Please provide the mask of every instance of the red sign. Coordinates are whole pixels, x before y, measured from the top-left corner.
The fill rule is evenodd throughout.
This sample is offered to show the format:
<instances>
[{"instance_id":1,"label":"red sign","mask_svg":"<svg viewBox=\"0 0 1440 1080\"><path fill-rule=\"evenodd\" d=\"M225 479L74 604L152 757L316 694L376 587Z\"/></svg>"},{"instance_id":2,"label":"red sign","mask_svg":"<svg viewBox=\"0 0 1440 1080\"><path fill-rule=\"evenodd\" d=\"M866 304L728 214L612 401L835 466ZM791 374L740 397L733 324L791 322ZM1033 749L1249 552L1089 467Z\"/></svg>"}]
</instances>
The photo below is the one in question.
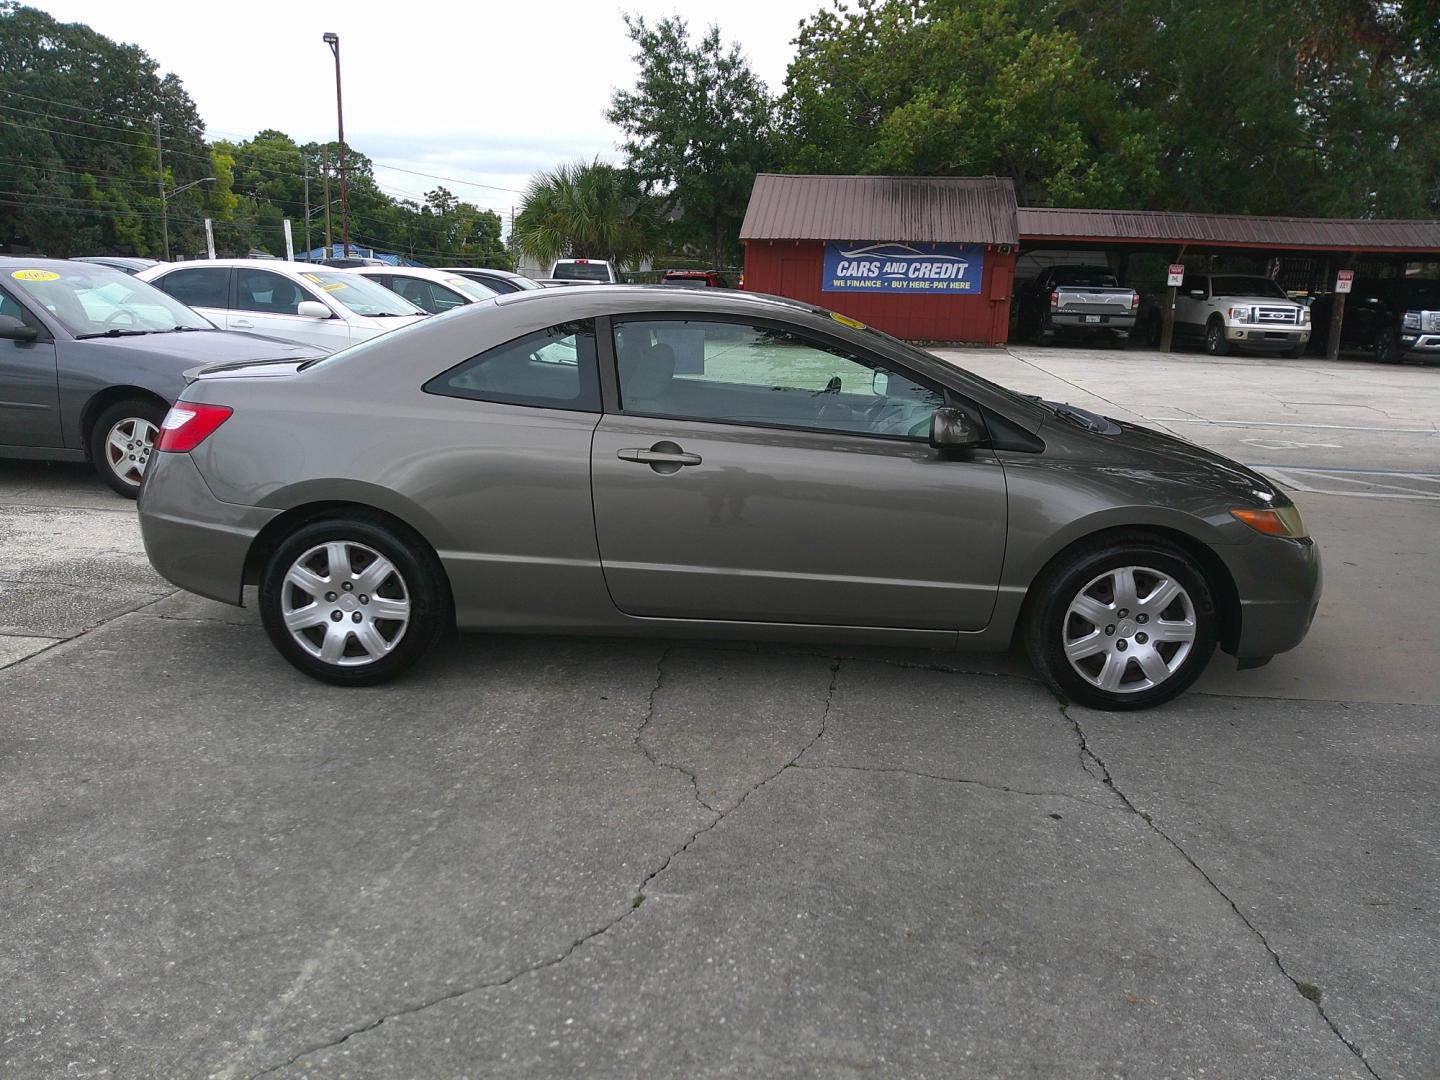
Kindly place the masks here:
<instances>
[{"instance_id":1,"label":"red sign","mask_svg":"<svg viewBox=\"0 0 1440 1080\"><path fill-rule=\"evenodd\" d=\"M1183 264L1170 264L1168 268L1167 286L1175 287L1182 286L1185 269Z\"/></svg>"},{"instance_id":2,"label":"red sign","mask_svg":"<svg viewBox=\"0 0 1440 1080\"><path fill-rule=\"evenodd\" d=\"M1351 292L1354 275L1353 270L1339 270L1337 276L1335 290L1336 294L1347 294Z\"/></svg>"}]
</instances>

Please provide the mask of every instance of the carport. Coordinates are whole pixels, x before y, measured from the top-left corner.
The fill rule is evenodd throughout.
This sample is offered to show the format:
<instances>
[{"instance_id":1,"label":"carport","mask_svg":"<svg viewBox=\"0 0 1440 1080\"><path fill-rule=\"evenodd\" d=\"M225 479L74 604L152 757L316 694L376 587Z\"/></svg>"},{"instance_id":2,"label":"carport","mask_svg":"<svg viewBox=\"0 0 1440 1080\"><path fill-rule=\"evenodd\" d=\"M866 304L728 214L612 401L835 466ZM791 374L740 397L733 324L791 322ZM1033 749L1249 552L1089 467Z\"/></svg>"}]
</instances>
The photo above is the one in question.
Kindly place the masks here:
<instances>
[{"instance_id":1,"label":"carport","mask_svg":"<svg viewBox=\"0 0 1440 1080\"><path fill-rule=\"evenodd\" d=\"M1262 274L1273 278L1292 295L1314 298L1334 292L1338 273L1348 269L1360 278L1440 274L1440 221L1276 217L1148 211L1022 207L1017 210L1019 241L1016 280L1025 280L1047 265L1104 262L1163 311L1167 305L1166 268L1180 263L1189 271L1226 271ZM1343 299L1337 299L1330 339L1332 352L1339 346L1338 324L1343 317Z\"/></svg>"}]
</instances>

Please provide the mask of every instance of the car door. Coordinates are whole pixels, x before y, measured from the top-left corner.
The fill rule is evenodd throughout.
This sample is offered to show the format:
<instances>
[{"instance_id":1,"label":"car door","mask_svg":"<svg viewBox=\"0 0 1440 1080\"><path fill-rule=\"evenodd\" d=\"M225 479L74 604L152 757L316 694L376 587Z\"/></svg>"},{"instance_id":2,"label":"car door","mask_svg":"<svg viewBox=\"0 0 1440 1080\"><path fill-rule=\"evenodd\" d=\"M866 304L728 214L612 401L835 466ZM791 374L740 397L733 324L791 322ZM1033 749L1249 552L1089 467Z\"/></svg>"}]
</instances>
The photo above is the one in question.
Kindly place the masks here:
<instances>
[{"instance_id":1,"label":"car door","mask_svg":"<svg viewBox=\"0 0 1440 1080\"><path fill-rule=\"evenodd\" d=\"M57 448L63 447L58 392L57 346L48 328L7 290L0 287L0 315L8 316L39 330L38 339L31 341L0 339L0 445Z\"/></svg>"},{"instance_id":2,"label":"car door","mask_svg":"<svg viewBox=\"0 0 1440 1080\"><path fill-rule=\"evenodd\" d=\"M229 267L213 267L199 266L180 268L162 276L153 283L160 289L204 316L219 327L227 326L231 271Z\"/></svg>"},{"instance_id":3,"label":"car door","mask_svg":"<svg viewBox=\"0 0 1440 1080\"><path fill-rule=\"evenodd\" d=\"M350 325L332 311L329 318L319 319L299 315L298 307L302 301L316 301L330 307L321 297L290 277L263 268L237 267L234 273L235 296L232 309L228 313L226 323L228 329L267 335L298 343L333 349L347 346L350 336Z\"/></svg>"},{"instance_id":4,"label":"car door","mask_svg":"<svg viewBox=\"0 0 1440 1080\"><path fill-rule=\"evenodd\" d=\"M1197 337L1203 335L1206 318L1205 302L1193 296L1193 292L1198 291L1208 296L1208 280L1201 275L1187 274L1183 279L1182 284L1176 295L1174 326L1175 333L1184 337Z\"/></svg>"},{"instance_id":5,"label":"car door","mask_svg":"<svg viewBox=\"0 0 1440 1080\"><path fill-rule=\"evenodd\" d=\"M711 316L662 318L646 315L613 320L616 397L595 431L591 466L596 532L606 582L616 606L633 616L973 631L988 624L996 597L1008 523L1004 471L992 451L944 456L927 445L930 417L948 396L937 384L822 335L770 320Z\"/></svg>"}]
</instances>

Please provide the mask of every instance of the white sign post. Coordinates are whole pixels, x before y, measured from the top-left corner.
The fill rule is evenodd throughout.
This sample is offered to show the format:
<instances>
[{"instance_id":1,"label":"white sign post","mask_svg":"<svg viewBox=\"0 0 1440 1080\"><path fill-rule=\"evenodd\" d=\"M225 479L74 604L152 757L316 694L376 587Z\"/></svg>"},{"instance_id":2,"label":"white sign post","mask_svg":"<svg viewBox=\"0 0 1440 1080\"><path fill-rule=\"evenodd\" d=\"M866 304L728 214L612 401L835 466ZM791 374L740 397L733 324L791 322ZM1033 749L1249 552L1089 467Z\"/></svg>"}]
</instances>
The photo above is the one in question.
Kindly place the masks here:
<instances>
[{"instance_id":1,"label":"white sign post","mask_svg":"<svg viewBox=\"0 0 1440 1080\"><path fill-rule=\"evenodd\" d=\"M213 261L216 257L213 230L212 219L208 218L203 220L206 238L208 258Z\"/></svg>"},{"instance_id":2,"label":"white sign post","mask_svg":"<svg viewBox=\"0 0 1440 1080\"><path fill-rule=\"evenodd\" d=\"M1167 287L1178 287L1182 285L1185 272L1184 264L1170 264L1168 268L1167 281Z\"/></svg>"},{"instance_id":3,"label":"white sign post","mask_svg":"<svg viewBox=\"0 0 1440 1080\"><path fill-rule=\"evenodd\" d=\"M294 249L293 244L291 220L287 218L282 221L285 244L286 256L287 261L294 262Z\"/></svg>"},{"instance_id":4,"label":"white sign post","mask_svg":"<svg viewBox=\"0 0 1440 1080\"><path fill-rule=\"evenodd\" d=\"M1351 294L1354 275L1354 270L1340 270L1337 274L1335 289L1336 294Z\"/></svg>"},{"instance_id":5,"label":"white sign post","mask_svg":"<svg viewBox=\"0 0 1440 1080\"><path fill-rule=\"evenodd\" d=\"M1162 316L1161 337L1161 350L1166 353L1171 352L1176 301L1176 290L1182 284L1185 272L1184 264L1169 264L1167 275L1167 291L1166 306Z\"/></svg>"},{"instance_id":6,"label":"white sign post","mask_svg":"<svg viewBox=\"0 0 1440 1080\"><path fill-rule=\"evenodd\" d=\"M1351 293L1353 284L1354 270L1338 270L1335 285L1335 295L1332 307L1327 355L1330 360L1338 359L1341 333L1343 322L1346 295Z\"/></svg>"}]
</instances>

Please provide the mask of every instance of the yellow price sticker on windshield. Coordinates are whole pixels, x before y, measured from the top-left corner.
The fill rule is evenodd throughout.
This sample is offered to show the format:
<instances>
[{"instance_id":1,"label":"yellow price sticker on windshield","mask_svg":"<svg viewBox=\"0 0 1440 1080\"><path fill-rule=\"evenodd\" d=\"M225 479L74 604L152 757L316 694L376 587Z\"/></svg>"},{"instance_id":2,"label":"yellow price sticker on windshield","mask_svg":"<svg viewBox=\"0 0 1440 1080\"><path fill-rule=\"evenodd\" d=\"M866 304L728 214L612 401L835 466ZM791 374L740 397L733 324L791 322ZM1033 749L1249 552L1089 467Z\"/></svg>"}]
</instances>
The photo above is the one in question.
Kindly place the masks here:
<instances>
[{"instance_id":1,"label":"yellow price sticker on windshield","mask_svg":"<svg viewBox=\"0 0 1440 1080\"><path fill-rule=\"evenodd\" d=\"M831 318L835 321L852 329L861 330L867 329L866 325L859 321L836 312L831 312Z\"/></svg>"},{"instance_id":2,"label":"yellow price sticker on windshield","mask_svg":"<svg viewBox=\"0 0 1440 1080\"><path fill-rule=\"evenodd\" d=\"M52 271L41 269L24 269L11 272L12 278L22 281L52 281L59 280L60 275Z\"/></svg>"},{"instance_id":3,"label":"yellow price sticker on windshield","mask_svg":"<svg viewBox=\"0 0 1440 1080\"><path fill-rule=\"evenodd\" d=\"M319 284L321 279L320 279L319 275L311 273L303 273L300 275L313 283Z\"/></svg>"},{"instance_id":4,"label":"yellow price sticker on windshield","mask_svg":"<svg viewBox=\"0 0 1440 1080\"><path fill-rule=\"evenodd\" d=\"M341 282L334 282L327 284L321 284L322 290L331 293L347 287L347 283Z\"/></svg>"}]
</instances>

